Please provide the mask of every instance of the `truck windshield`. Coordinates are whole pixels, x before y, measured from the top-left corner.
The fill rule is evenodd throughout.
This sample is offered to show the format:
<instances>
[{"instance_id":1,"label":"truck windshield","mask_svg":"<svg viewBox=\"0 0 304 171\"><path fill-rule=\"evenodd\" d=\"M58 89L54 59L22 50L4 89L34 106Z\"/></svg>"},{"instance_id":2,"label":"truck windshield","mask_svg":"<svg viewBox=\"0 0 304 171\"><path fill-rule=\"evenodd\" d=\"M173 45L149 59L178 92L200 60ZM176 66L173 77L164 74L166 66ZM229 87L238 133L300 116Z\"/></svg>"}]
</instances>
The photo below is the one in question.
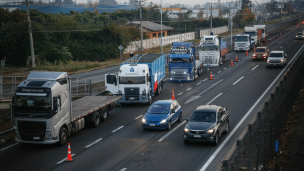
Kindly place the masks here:
<instances>
[{"instance_id":1,"label":"truck windshield","mask_svg":"<svg viewBox=\"0 0 304 171\"><path fill-rule=\"evenodd\" d=\"M247 42L248 41L248 37L246 36L236 36L235 39L235 41L240 42Z\"/></svg>"},{"instance_id":2,"label":"truck windshield","mask_svg":"<svg viewBox=\"0 0 304 171\"><path fill-rule=\"evenodd\" d=\"M119 83L122 84L145 84L145 76L140 76L142 77L120 77L119 79Z\"/></svg>"},{"instance_id":3,"label":"truck windshield","mask_svg":"<svg viewBox=\"0 0 304 171\"><path fill-rule=\"evenodd\" d=\"M200 51L217 51L218 49L219 48L215 45L211 46L200 46Z\"/></svg>"},{"instance_id":4,"label":"truck windshield","mask_svg":"<svg viewBox=\"0 0 304 171\"><path fill-rule=\"evenodd\" d=\"M170 58L170 63L190 63L191 62L191 58L177 57L173 57L175 58Z\"/></svg>"},{"instance_id":5,"label":"truck windshield","mask_svg":"<svg viewBox=\"0 0 304 171\"><path fill-rule=\"evenodd\" d=\"M244 34L252 35L251 36L251 37L254 36L256 36L256 32L244 32Z\"/></svg>"},{"instance_id":6,"label":"truck windshield","mask_svg":"<svg viewBox=\"0 0 304 171\"><path fill-rule=\"evenodd\" d=\"M51 98L49 97L40 97L20 96L15 96L14 99L14 108L18 110L40 110L47 111L51 110Z\"/></svg>"}]
</instances>

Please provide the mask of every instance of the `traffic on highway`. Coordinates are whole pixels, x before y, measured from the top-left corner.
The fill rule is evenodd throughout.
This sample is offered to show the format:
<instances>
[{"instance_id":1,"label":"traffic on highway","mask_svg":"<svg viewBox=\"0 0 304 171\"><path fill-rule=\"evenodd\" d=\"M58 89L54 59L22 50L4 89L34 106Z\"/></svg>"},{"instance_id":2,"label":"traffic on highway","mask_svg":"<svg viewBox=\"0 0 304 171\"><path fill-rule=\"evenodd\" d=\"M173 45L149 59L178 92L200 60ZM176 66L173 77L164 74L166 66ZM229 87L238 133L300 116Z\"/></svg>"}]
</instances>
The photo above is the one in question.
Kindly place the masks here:
<instances>
[{"instance_id":1,"label":"traffic on highway","mask_svg":"<svg viewBox=\"0 0 304 171\"><path fill-rule=\"evenodd\" d=\"M66 72L38 72L34 71L18 86L14 96L12 109L15 114L15 142L5 147L0 150L0 162L1 170L115 170L119 171L132 170L174 170L178 171L191 170L215 170L251 120L282 75L290 66L291 62L295 60L297 54L303 51L303 42L299 37L299 32L303 32L303 25L296 25L280 36L281 31L266 34L264 26L246 28L247 33L236 35L235 42L235 51L228 52L226 43L222 41L220 37L213 35L203 36L200 45L195 47L193 42L173 42L169 57L168 65L164 54L145 54L137 55L122 63L117 69L117 74L105 74L105 81L106 91L94 96L88 96L72 102L71 91L71 80ZM69 160L73 158L72 162L66 162L69 144ZM195 48L199 49L199 54L195 54ZM18 164L13 163L18 160Z\"/></svg>"}]
</instances>

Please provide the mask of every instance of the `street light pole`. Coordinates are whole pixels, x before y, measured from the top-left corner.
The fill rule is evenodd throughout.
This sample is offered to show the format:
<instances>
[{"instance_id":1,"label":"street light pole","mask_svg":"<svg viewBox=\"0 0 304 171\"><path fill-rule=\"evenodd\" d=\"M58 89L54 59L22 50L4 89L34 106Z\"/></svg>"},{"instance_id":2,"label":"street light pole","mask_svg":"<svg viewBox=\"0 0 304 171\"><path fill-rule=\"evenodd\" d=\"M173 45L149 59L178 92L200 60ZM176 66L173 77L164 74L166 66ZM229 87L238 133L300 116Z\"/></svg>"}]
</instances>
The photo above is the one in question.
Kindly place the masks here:
<instances>
[{"instance_id":1,"label":"street light pole","mask_svg":"<svg viewBox=\"0 0 304 171\"><path fill-rule=\"evenodd\" d=\"M163 35L162 26L162 0L161 1L161 54L163 54L163 44L162 39Z\"/></svg>"},{"instance_id":2,"label":"street light pole","mask_svg":"<svg viewBox=\"0 0 304 171\"><path fill-rule=\"evenodd\" d=\"M232 49L232 25L233 23L230 11L231 11L230 6L231 3L235 3L233 2L229 2L229 15L228 24L230 19L231 33L231 51ZM229 24L228 25L229 27Z\"/></svg>"},{"instance_id":3,"label":"street light pole","mask_svg":"<svg viewBox=\"0 0 304 171\"><path fill-rule=\"evenodd\" d=\"M216 3L211 3L211 16L210 29L210 36L212 33L212 5L214 4L218 4Z\"/></svg>"},{"instance_id":4,"label":"street light pole","mask_svg":"<svg viewBox=\"0 0 304 171\"><path fill-rule=\"evenodd\" d=\"M28 4L29 3L28 0L26 0L25 3L26 3L27 13L28 22L29 30L30 44L31 50L31 54L32 68L35 68L35 58L34 47L33 42L32 31L30 17L29 9Z\"/></svg>"}]
</instances>

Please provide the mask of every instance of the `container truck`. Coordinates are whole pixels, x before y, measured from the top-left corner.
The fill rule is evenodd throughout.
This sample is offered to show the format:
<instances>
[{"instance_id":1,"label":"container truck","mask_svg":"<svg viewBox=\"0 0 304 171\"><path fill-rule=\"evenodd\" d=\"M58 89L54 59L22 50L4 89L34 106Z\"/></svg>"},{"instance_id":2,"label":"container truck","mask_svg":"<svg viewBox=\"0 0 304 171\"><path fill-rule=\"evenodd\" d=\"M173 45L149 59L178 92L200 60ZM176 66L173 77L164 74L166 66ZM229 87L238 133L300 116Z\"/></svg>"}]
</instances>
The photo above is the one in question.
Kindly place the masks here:
<instances>
[{"instance_id":1,"label":"container truck","mask_svg":"<svg viewBox=\"0 0 304 171\"><path fill-rule=\"evenodd\" d=\"M194 42L172 42L172 45L169 56L169 71L170 75L169 82L191 82L201 74L203 70L203 66L204 62L203 60L196 60Z\"/></svg>"},{"instance_id":2,"label":"container truck","mask_svg":"<svg viewBox=\"0 0 304 171\"><path fill-rule=\"evenodd\" d=\"M248 51L253 48L253 47L250 40L251 40L251 36L247 34L238 34L234 37L235 45L234 43L234 48L235 52L242 51Z\"/></svg>"},{"instance_id":3,"label":"container truck","mask_svg":"<svg viewBox=\"0 0 304 171\"><path fill-rule=\"evenodd\" d=\"M101 120L105 120L108 116L110 111L114 109L117 101L122 97L112 96L102 96L102 93L95 96L87 96L72 102L71 91L71 80L66 72L42 72L32 71L24 81L19 84L12 99L12 109L14 113L15 131L16 135L15 140L21 143L44 144L52 144L57 143L60 145L64 145L72 134L84 128L85 126L90 125L94 127L98 127Z\"/></svg>"},{"instance_id":4,"label":"container truck","mask_svg":"<svg viewBox=\"0 0 304 171\"><path fill-rule=\"evenodd\" d=\"M266 25L254 25L258 30L258 32L262 32L259 34L262 34L261 38L262 36L261 41L264 42L267 40L268 34L266 32Z\"/></svg>"},{"instance_id":5,"label":"container truck","mask_svg":"<svg viewBox=\"0 0 304 171\"><path fill-rule=\"evenodd\" d=\"M217 35L214 35L210 36L203 36L201 39L200 45L199 48L199 59L204 61L204 67L213 67L221 65L222 63L226 61L226 55L228 51L227 47L227 43L223 41L221 41L221 38Z\"/></svg>"},{"instance_id":6,"label":"container truck","mask_svg":"<svg viewBox=\"0 0 304 171\"><path fill-rule=\"evenodd\" d=\"M151 104L152 100L152 96L160 94L163 87L163 80L166 75L165 65L166 65L165 54L144 54L134 56L122 63L121 63L118 75L106 74L105 77L106 90L110 92L115 95L119 96L122 98L117 102L121 105L128 103L142 103Z\"/></svg>"},{"instance_id":7,"label":"container truck","mask_svg":"<svg viewBox=\"0 0 304 171\"><path fill-rule=\"evenodd\" d=\"M254 27L245 27L244 34L247 34L251 36L251 44L254 46L260 45L260 44L262 37L262 30L260 30L253 26Z\"/></svg>"}]
</instances>

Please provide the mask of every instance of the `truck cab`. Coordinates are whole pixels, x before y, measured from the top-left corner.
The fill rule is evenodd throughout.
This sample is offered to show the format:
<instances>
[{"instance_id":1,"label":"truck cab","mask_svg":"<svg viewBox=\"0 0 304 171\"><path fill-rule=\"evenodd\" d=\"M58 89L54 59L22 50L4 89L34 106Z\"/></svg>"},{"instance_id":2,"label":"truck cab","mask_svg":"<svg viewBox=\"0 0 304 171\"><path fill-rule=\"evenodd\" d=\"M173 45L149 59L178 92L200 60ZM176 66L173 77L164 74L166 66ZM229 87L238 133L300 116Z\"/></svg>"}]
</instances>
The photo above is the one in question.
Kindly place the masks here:
<instances>
[{"instance_id":1,"label":"truck cab","mask_svg":"<svg viewBox=\"0 0 304 171\"><path fill-rule=\"evenodd\" d=\"M260 44L260 40L258 38L258 30L257 28L253 26L254 27L245 27L245 30L243 34L247 34L251 36L251 44L254 46L256 46Z\"/></svg>"},{"instance_id":2,"label":"truck cab","mask_svg":"<svg viewBox=\"0 0 304 171\"><path fill-rule=\"evenodd\" d=\"M267 40L268 34L266 32L266 25L254 25L257 29L261 31L262 38L261 41L265 42Z\"/></svg>"},{"instance_id":3,"label":"truck cab","mask_svg":"<svg viewBox=\"0 0 304 171\"><path fill-rule=\"evenodd\" d=\"M239 51L250 51L248 50L252 49L252 45L250 39L251 41L251 36L247 34L237 34L234 38L235 43L234 48L234 49L236 52Z\"/></svg>"}]
</instances>

